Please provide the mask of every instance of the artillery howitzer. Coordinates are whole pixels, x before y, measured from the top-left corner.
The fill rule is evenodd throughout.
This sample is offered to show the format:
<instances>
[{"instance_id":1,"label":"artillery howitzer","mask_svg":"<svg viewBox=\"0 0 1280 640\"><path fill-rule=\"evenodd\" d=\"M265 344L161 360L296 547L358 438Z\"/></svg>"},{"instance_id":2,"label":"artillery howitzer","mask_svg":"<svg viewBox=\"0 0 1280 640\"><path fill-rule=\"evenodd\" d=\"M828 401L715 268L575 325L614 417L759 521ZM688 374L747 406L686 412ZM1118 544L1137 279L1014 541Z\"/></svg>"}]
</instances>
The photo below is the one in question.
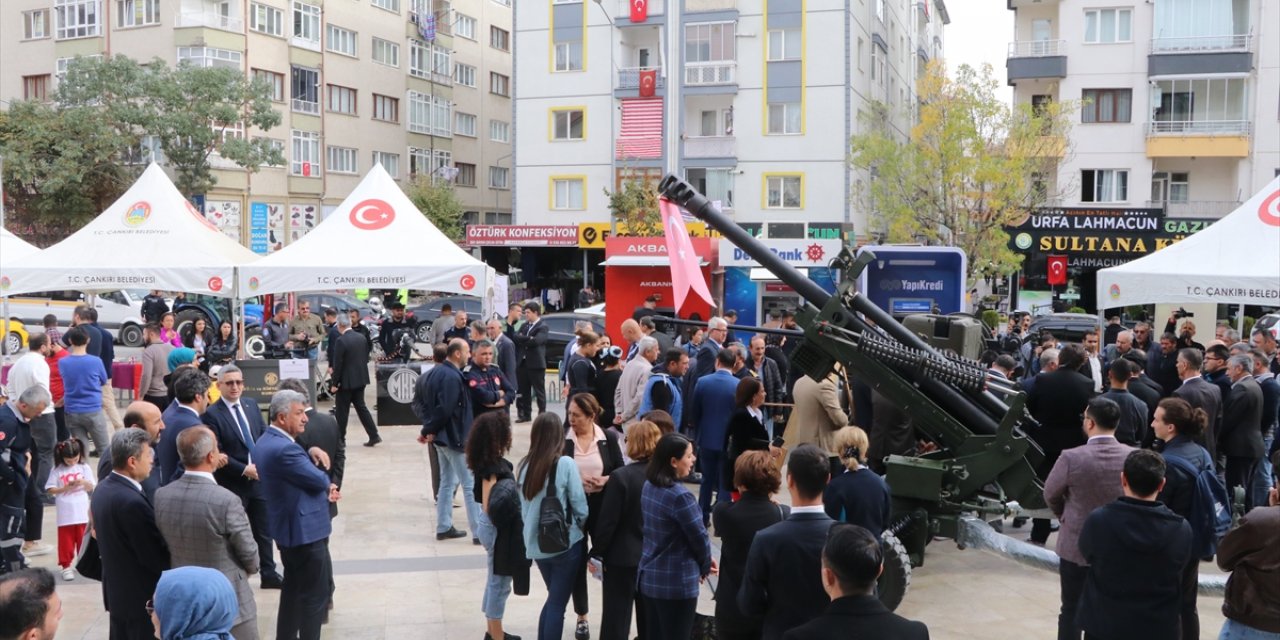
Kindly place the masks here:
<instances>
[{"instance_id":1,"label":"artillery howitzer","mask_svg":"<svg viewBox=\"0 0 1280 640\"><path fill-rule=\"evenodd\" d=\"M909 415L916 432L936 445L936 450L914 457L891 454L885 461L892 498L891 526L885 531L886 565L879 596L892 609L899 603L909 583L910 566L922 565L924 547L935 536L959 539L965 518L997 519L1024 509L1044 509L1043 487L1036 473L1044 454L1024 432L1037 426L1024 407L1025 395L1006 382L989 379L985 368L972 359L941 353L855 290L858 273L875 257L866 251L857 257L846 247L830 264L842 273L836 293L832 295L784 262L680 178L668 174L659 185L659 192L714 228L800 295L805 302L795 316L805 338L791 357L791 366L820 381L840 365ZM904 547L911 563L892 566ZM1002 400L992 390L1006 394Z\"/></svg>"}]
</instances>

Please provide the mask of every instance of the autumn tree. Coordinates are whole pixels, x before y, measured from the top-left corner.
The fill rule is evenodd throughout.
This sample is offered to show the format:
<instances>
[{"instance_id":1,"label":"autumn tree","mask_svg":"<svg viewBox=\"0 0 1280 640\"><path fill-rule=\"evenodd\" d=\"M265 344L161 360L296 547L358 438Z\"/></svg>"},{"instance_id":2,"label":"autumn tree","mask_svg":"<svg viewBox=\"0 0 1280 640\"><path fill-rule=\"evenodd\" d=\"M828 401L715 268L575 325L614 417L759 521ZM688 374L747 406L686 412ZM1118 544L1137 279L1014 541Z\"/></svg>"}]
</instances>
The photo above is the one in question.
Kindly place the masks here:
<instances>
[{"instance_id":1,"label":"autumn tree","mask_svg":"<svg viewBox=\"0 0 1280 640\"><path fill-rule=\"evenodd\" d=\"M423 215L447 237L456 242L462 240L464 230L463 215L463 207L451 185L439 180L434 180L426 176L417 176L407 187L406 194Z\"/></svg>"},{"instance_id":2,"label":"autumn tree","mask_svg":"<svg viewBox=\"0 0 1280 640\"><path fill-rule=\"evenodd\" d=\"M892 126L895 114L886 104L873 104L862 120L862 132L852 138L850 164L870 176L855 198L870 209L873 228L884 230L886 242L960 246L967 254L970 286L983 276L1012 273L1022 260L1009 246L1005 226L1019 224L1031 210L1058 195L1048 192L1041 177L1051 174L1066 152L1067 114L1073 105L1058 103L1008 106L996 94L999 85L988 64L979 72L966 65L960 67L953 78L948 78L941 63L931 63L918 83L918 115L905 140Z\"/></svg>"},{"instance_id":3,"label":"autumn tree","mask_svg":"<svg viewBox=\"0 0 1280 640\"><path fill-rule=\"evenodd\" d=\"M612 192L606 188L604 192L609 200L609 206L615 226L617 236L651 237L662 236L664 232L662 221L658 206L659 197L655 184L647 180L637 178L624 180L618 190Z\"/></svg>"}]
</instances>

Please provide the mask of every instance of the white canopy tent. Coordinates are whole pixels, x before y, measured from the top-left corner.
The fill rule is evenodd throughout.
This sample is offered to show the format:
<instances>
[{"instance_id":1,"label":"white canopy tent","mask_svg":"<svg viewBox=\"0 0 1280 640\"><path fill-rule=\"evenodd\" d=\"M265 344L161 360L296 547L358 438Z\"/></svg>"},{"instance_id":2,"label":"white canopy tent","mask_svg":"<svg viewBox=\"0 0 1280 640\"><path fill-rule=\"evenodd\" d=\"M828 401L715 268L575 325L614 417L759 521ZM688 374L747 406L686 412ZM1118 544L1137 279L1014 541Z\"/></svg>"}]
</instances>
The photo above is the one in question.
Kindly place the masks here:
<instances>
[{"instance_id":1,"label":"white canopy tent","mask_svg":"<svg viewBox=\"0 0 1280 640\"><path fill-rule=\"evenodd\" d=\"M39 248L26 242L6 229L0 228L0 271L6 265L13 264L29 255L39 252Z\"/></svg>"},{"instance_id":2,"label":"white canopy tent","mask_svg":"<svg viewBox=\"0 0 1280 640\"><path fill-rule=\"evenodd\" d=\"M375 165L348 197L319 226L281 250L238 270L240 290L246 294L364 288L423 289L492 298L496 280L494 270L469 254L442 233L421 213L380 165Z\"/></svg>"},{"instance_id":3,"label":"white canopy tent","mask_svg":"<svg viewBox=\"0 0 1280 640\"><path fill-rule=\"evenodd\" d=\"M8 282L7 295L52 290L75 290L93 293L128 288L147 288L234 297L235 267L255 261L258 256L220 232L178 191L159 166L153 163L121 197L90 223L62 241L42 251L12 262L6 258L0 268L0 282Z\"/></svg>"},{"instance_id":4,"label":"white canopy tent","mask_svg":"<svg viewBox=\"0 0 1280 640\"><path fill-rule=\"evenodd\" d=\"M1280 306L1280 176L1233 212L1202 231L1142 258L1097 272L1097 297L1099 309L1153 303L1192 304L1196 303Z\"/></svg>"}]
</instances>

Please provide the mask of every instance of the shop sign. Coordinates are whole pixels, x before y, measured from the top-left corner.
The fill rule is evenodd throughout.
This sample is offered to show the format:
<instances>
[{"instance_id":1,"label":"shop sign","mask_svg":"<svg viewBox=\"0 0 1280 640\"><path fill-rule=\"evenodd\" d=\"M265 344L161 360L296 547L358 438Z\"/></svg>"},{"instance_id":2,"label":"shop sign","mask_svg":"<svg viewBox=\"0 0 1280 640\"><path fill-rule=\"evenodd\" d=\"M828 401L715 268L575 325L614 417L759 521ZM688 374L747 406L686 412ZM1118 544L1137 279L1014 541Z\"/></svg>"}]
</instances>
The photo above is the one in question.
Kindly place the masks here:
<instances>
[{"instance_id":1,"label":"shop sign","mask_svg":"<svg viewBox=\"0 0 1280 640\"><path fill-rule=\"evenodd\" d=\"M602 249L606 247L606 239L614 235L627 236L630 232L626 223L595 222L597 223L582 223L578 225L577 247L585 249ZM706 237L719 236L709 230L704 222L686 220L684 224L690 236L695 238Z\"/></svg>"},{"instance_id":2,"label":"shop sign","mask_svg":"<svg viewBox=\"0 0 1280 640\"><path fill-rule=\"evenodd\" d=\"M791 266L802 267L825 267L839 254L841 247L841 240L769 239L760 241L772 252ZM719 249L720 265L725 266L761 267L746 251L727 241L721 241Z\"/></svg>"},{"instance_id":3,"label":"shop sign","mask_svg":"<svg viewBox=\"0 0 1280 640\"><path fill-rule=\"evenodd\" d=\"M1009 248L1022 253L1066 254L1070 257L1070 267L1111 266L1152 253L1177 242L1211 224L1214 219L1186 218L1158 220L1157 225L1149 231L1127 232L1091 232L1070 230L1024 230L1010 229Z\"/></svg>"},{"instance_id":4,"label":"shop sign","mask_svg":"<svg viewBox=\"0 0 1280 640\"><path fill-rule=\"evenodd\" d=\"M629 257L667 257L666 239L662 237L615 237L606 238L606 258L622 256ZM710 238L693 237L691 241L696 254L705 259L709 259L712 254Z\"/></svg>"},{"instance_id":5,"label":"shop sign","mask_svg":"<svg viewBox=\"0 0 1280 640\"><path fill-rule=\"evenodd\" d=\"M1019 230L1078 231L1158 232L1164 219L1164 211L1159 208L1110 208L1088 207L1059 207L1057 208L1036 208L1024 221L1013 227Z\"/></svg>"},{"instance_id":6,"label":"shop sign","mask_svg":"<svg viewBox=\"0 0 1280 640\"><path fill-rule=\"evenodd\" d=\"M466 243L470 246L537 246L578 247L578 226L574 225L468 225L466 231Z\"/></svg>"}]
</instances>

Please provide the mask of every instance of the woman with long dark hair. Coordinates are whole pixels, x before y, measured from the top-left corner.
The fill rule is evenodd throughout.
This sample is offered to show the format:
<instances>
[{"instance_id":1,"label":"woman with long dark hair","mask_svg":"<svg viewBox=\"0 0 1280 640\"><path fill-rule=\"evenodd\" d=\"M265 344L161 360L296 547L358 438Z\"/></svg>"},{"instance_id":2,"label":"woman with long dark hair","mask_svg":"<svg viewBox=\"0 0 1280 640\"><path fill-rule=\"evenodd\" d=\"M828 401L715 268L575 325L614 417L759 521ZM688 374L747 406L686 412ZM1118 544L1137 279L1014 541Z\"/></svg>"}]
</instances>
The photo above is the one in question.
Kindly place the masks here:
<instances>
[{"instance_id":1,"label":"woman with long dark hair","mask_svg":"<svg viewBox=\"0 0 1280 640\"><path fill-rule=\"evenodd\" d=\"M220 365L234 361L238 348L233 326L230 320L222 320L211 343L206 348L206 361L213 365Z\"/></svg>"},{"instance_id":2,"label":"woman with long dark hair","mask_svg":"<svg viewBox=\"0 0 1280 640\"><path fill-rule=\"evenodd\" d=\"M204 317L198 316L182 330L182 344L196 351L198 360L204 359L208 348L213 342L215 338L214 331L208 326L207 321Z\"/></svg>"},{"instance_id":3,"label":"woman with long dark hair","mask_svg":"<svg viewBox=\"0 0 1280 640\"><path fill-rule=\"evenodd\" d=\"M482 611L486 619L486 640L501 640L506 638L502 623L507 599L512 589L513 576L525 594L528 590L529 571L524 545L519 490L515 483L512 464L503 457L511 449L512 437L509 415L505 412L486 412L475 419L467 440L465 454L467 464L475 478L474 497L481 507L476 535L487 552L488 574L482 602Z\"/></svg>"},{"instance_id":4,"label":"woman with long dark hair","mask_svg":"<svg viewBox=\"0 0 1280 640\"><path fill-rule=\"evenodd\" d=\"M696 459L692 442L684 435L671 433L660 439L646 469L646 482L642 488L643 539L641 559L637 571L638 590L645 599L647 627L651 638L687 638L691 636L701 579L719 572L711 555L710 542L696 497L676 479L689 476Z\"/></svg>"},{"instance_id":5,"label":"woman with long dark hair","mask_svg":"<svg viewBox=\"0 0 1280 640\"><path fill-rule=\"evenodd\" d=\"M765 423L766 419L762 408L766 397L765 388L759 379L752 377L746 377L739 382L735 394L735 409L729 420L726 432L726 442L723 449L726 453L725 469L725 484L733 489L733 493L737 493L736 486L733 481L735 473L735 462L743 452L754 450L777 452L777 448L772 446Z\"/></svg>"},{"instance_id":6,"label":"woman with long dark hair","mask_svg":"<svg viewBox=\"0 0 1280 640\"><path fill-rule=\"evenodd\" d=\"M570 427L563 442L563 455L573 458L577 467L585 492L588 509L585 532L592 533L600 512L603 500L603 491L612 472L622 467L624 463L618 437L612 432L603 430L597 423L601 408L594 396L589 393L578 393L570 396L567 408L567 419ZM589 637L589 626L587 620L589 609L587 586L586 559L584 554L579 572L576 577L573 592L574 609L578 619L575 629L575 638L582 640Z\"/></svg>"},{"instance_id":7,"label":"woman with long dark hair","mask_svg":"<svg viewBox=\"0 0 1280 640\"><path fill-rule=\"evenodd\" d=\"M540 613L538 628L538 640L561 640L564 623L564 612L572 593L576 574L585 558L584 527L587 515L587 501L574 459L563 457L564 432L560 418L553 413L543 413L532 423L529 453L521 462L517 476L520 483L524 539L527 557L536 563L549 593ZM540 524L543 501L550 494L561 500L568 531L566 549L544 549L540 546Z\"/></svg>"}]
</instances>

